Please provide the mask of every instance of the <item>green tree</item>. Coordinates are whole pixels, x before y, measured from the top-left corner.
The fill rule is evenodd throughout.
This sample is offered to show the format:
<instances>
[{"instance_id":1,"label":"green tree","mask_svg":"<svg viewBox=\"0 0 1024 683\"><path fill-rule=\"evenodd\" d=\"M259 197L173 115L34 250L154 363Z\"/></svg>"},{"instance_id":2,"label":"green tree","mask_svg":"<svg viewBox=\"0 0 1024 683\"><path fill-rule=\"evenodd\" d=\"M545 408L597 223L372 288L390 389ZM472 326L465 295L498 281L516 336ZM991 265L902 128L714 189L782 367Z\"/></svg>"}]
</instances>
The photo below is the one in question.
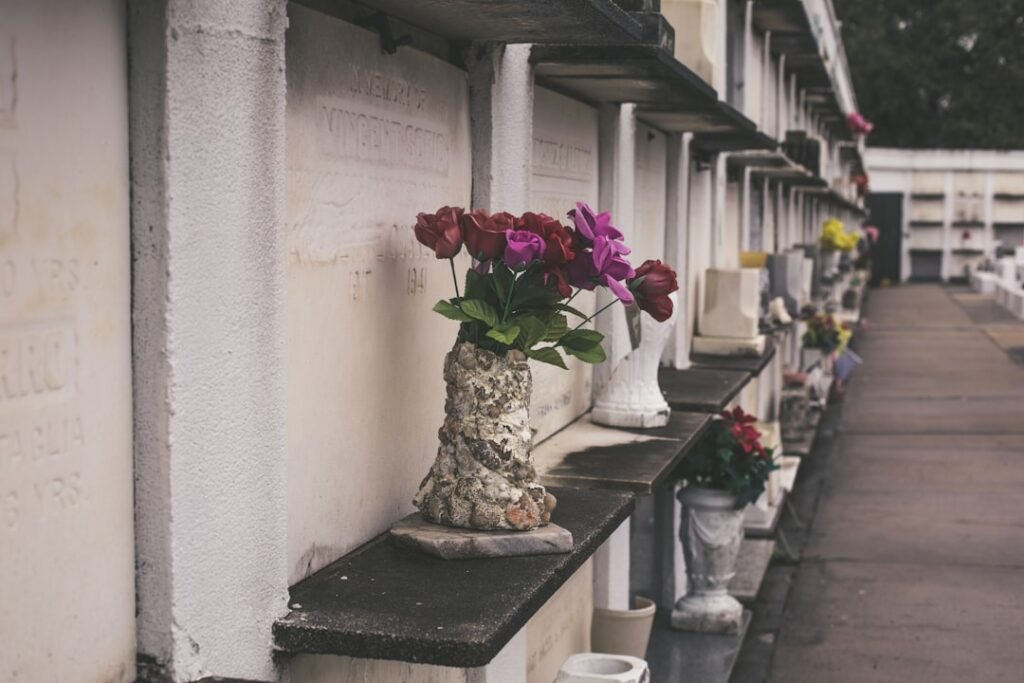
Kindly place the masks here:
<instances>
[{"instance_id":1,"label":"green tree","mask_svg":"<svg viewBox=\"0 0 1024 683\"><path fill-rule=\"evenodd\" d=\"M834 0L837 13L843 23L842 31L860 109L877 126L867 141L873 146L932 148L1024 148L1024 0Z\"/></svg>"}]
</instances>

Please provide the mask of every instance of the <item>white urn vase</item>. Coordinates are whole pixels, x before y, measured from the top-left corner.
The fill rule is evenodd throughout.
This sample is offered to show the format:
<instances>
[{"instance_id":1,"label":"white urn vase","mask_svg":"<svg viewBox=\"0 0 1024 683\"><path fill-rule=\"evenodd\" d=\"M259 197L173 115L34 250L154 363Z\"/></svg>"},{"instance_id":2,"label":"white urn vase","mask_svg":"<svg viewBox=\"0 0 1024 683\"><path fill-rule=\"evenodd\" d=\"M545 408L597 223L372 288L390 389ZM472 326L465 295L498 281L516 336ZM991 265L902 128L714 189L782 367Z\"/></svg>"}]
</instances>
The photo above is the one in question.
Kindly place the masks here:
<instances>
[{"instance_id":1,"label":"white urn vase","mask_svg":"<svg viewBox=\"0 0 1024 683\"><path fill-rule=\"evenodd\" d=\"M651 428L662 427L668 424L671 410L664 398L658 383L658 371L662 354L673 329L678 310L678 296L673 291L669 296L673 303L673 314L663 322L659 322L649 315L641 315L641 329L640 344L617 365L608 383L604 386L595 402L591 420L595 423L615 427L638 428Z\"/></svg>"},{"instance_id":2,"label":"white urn vase","mask_svg":"<svg viewBox=\"0 0 1024 683\"><path fill-rule=\"evenodd\" d=\"M736 496L724 491L690 485L677 494L683 507L680 534L683 547L688 583L687 595L677 602L671 616L671 627L681 630L709 633L735 633L739 631L743 615L742 605L727 592L729 582L735 574L736 561L743 536L744 509L736 506Z\"/></svg>"}]
</instances>

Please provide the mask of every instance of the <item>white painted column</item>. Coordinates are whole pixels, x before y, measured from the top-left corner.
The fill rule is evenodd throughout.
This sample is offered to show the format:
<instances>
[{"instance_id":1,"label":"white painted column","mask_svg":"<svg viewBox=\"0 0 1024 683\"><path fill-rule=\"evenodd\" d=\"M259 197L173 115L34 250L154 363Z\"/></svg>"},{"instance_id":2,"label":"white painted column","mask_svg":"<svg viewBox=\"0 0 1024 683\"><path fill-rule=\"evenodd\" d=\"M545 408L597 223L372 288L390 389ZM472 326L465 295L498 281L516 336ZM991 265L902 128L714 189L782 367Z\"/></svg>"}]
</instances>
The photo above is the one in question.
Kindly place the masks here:
<instances>
[{"instance_id":1,"label":"white painted column","mask_svg":"<svg viewBox=\"0 0 1024 683\"><path fill-rule=\"evenodd\" d=\"M687 300L686 320L680 319L679 324L685 332L687 344L692 344L693 337L696 332L699 315L703 308L704 290L706 271L712 265L715 235L714 221L715 199L716 165L712 163L699 162L691 176L687 271L688 275L685 285L681 282L681 299L685 296Z\"/></svg>"},{"instance_id":2,"label":"white painted column","mask_svg":"<svg viewBox=\"0 0 1024 683\"><path fill-rule=\"evenodd\" d=\"M727 177L727 154L719 154L714 159L714 171L712 205L712 228L711 261L710 267L723 267L725 260L724 234L726 227Z\"/></svg>"},{"instance_id":3,"label":"white painted column","mask_svg":"<svg viewBox=\"0 0 1024 683\"><path fill-rule=\"evenodd\" d=\"M594 608L623 610L630 609L629 596L630 556L630 528L631 520L627 518L612 534L593 555Z\"/></svg>"},{"instance_id":4,"label":"white painted column","mask_svg":"<svg viewBox=\"0 0 1024 683\"><path fill-rule=\"evenodd\" d=\"M948 280L952 272L952 223L954 219L955 186L953 172L949 171L945 173L944 206L944 214L942 232L942 249L940 278L944 281Z\"/></svg>"},{"instance_id":5,"label":"white painted column","mask_svg":"<svg viewBox=\"0 0 1024 683\"><path fill-rule=\"evenodd\" d=\"M533 71L529 61L531 44L487 44L472 46L468 65L470 82L473 163L473 207L519 214L530 209L531 156L533 140L534 86Z\"/></svg>"},{"instance_id":6,"label":"white painted column","mask_svg":"<svg viewBox=\"0 0 1024 683\"><path fill-rule=\"evenodd\" d=\"M994 227L994 173L990 171L985 174L984 203L983 209L984 231L981 247L989 258L994 258L995 254L994 247L995 238Z\"/></svg>"},{"instance_id":7,"label":"white painted column","mask_svg":"<svg viewBox=\"0 0 1024 683\"><path fill-rule=\"evenodd\" d=\"M739 243L740 251L749 251L751 247L751 224L752 198L752 190L751 186L752 178L752 171L750 167L744 167L740 193L739 221L740 237Z\"/></svg>"},{"instance_id":8,"label":"white painted column","mask_svg":"<svg viewBox=\"0 0 1024 683\"><path fill-rule=\"evenodd\" d=\"M169 0L156 3L130 3L130 112L132 191L136 523L139 650L155 671L176 682L214 676L276 680L271 633L272 622L287 609L285 425L283 415L283 248L285 144L284 0L226 0L203 3Z\"/></svg>"},{"instance_id":9,"label":"white painted column","mask_svg":"<svg viewBox=\"0 0 1024 683\"><path fill-rule=\"evenodd\" d=\"M624 234L627 245L635 233L633 222L635 214L635 149L636 121L634 104L604 105L599 110L599 209L611 213L613 222ZM594 367L593 380L593 395L598 396L618 362L631 351L624 310L621 306L612 306L595 320L595 328L606 336L605 349L609 360ZM614 294L602 287L597 294L597 311L614 300Z\"/></svg>"},{"instance_id":10,"label":"white painted column","mask_svg":"<svg viewBox=\"0 0 1024 683\"><path fill-rule=\"evenodd\" d=\"M666 237L665 242L665 258L676 271L680 292L677 301L678 310L674 328L661 360L670 367L681 369L689 367L691 312L692 298L686 290L691 279L689 269L690 228L689 221L691 200L690 195L690 170L691 164L690 147L693 137L692 133L670 135L667 142L668 153Z\"/></svg>"}]
</instances>

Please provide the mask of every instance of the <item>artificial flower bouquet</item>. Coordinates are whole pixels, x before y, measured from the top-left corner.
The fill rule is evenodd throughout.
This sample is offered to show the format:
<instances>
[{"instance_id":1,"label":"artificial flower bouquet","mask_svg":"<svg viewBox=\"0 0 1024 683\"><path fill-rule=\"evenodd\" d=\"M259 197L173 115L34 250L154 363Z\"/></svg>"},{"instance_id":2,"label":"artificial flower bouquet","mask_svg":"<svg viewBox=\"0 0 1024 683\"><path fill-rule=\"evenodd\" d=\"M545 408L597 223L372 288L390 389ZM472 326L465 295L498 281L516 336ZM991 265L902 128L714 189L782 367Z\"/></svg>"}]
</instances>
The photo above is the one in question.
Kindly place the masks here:
<instances>
[{"instance_id":1,"label":"artificial flower bouquet","mask_svg":"<svg viewBox=\"0 0 1024 683\"><path fill-rule=\"evenodd\" d=\"M846 232L842 222L834 218L830 218L823 223L822 229L819 241L822 249L826 251L840 251L849 252L855 250L860 240L860 235L856 232Z\"/></svg>"},{"instance_id":2,"label":"artificial flower bouquet","mask_svg":"<svg viewBox=\"0 0 1024 683\"><path fill-rule=\"evenodd\" d=\"M744 412L739 406L730 411L725 411L715 417L710 427L697 446L682 462L681 473L688 484L727 492L737 497L736 506L741 508L757 500L763 492L771 472L778 468L772 448L763 446L760 440L762 434L754 426L757 418Z\"/></svg>"},{"instance_id":3,"label":"artificial flower bouquet","mask_svg":"<svg viewBox=\"0 0 1024 683\"><path fill-rule=\"evenodd\" d=\"M834 351L841 355L844 351L853 333L833 316L829 315L816 314L805 319L807 329L803 336L802 341L804 348L813 349L821 349L824 353L828 354Z\"/></svg>"},{"instance_id":4,"label":"artificial flower bouquet","mask_svg":"<svg viewBox=\"0 0 1024 683\"><path fill-rule=\"evenodd\" d=\"M581 201L568 213L572 226L542 213L527 212L518 217L506 212L469 211L446 206L431 214L419 213L414 229L417 240L451 263L455 297L437 302L434 311L461 323L457 340L503 355L515 348L534 360L566 368L563 353L591 364L605 361L601 332L583 327L605 309L619 301L638 306L660 322L669 319L674 305L668 295L678 289L675 271L660 261L648 260L635 270L626 258L631 252L607 212L598 213ZM616 299L590 316L570 304L580 292L606 287ZM460 290L453 260L464 246L474 261Z\"/></svg>"}]
</instances>

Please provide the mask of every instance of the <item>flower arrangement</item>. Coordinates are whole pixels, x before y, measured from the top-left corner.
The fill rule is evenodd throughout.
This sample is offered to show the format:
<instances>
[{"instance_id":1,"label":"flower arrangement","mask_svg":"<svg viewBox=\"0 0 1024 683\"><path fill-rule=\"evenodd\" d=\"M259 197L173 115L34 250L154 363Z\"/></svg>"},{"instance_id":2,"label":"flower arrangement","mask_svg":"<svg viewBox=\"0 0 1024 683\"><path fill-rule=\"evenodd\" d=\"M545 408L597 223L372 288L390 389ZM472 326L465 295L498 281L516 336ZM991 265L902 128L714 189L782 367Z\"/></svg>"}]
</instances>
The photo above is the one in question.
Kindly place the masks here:
<instances>
[{"instance_id":1,"label":"flower arrangement","mask_svg":"<svg viewBox=\"0 0 1024 683\"><path fill-rule=\"evenodd\" d=\"M837 219L831 218L823 223L822 230L819 241L822 249L828 251L852 251L856 248L860 238L859 234L855 232L846 232L843 223Z\"/></svg>"},{"instance_id":2,"label":"flower arrangement","mask_svg":"<svg viewBox=\"0 0 1024 683\"><path fill-rule=\"evenodd\" d=\"M716 417L696 448L683 461L680 471L689 484L714 489L727 491L737 497L736 506L740 508L755 501L763 492L770 473L779 467L774 460L773 449L764 447L760 442L761 434L754 426L757 418L744 412L739 406L730 411L725 411Z\"/></svg>"},{"instance_id":3,"label":"flower arrangement","mask_svg":"<svg viewBox=\"0 0 1024 683\"><path fill-rule=\"evenodd\" d=\"M439 301L433 310L460 323L458 340L501 354L516 348L534 360L566 368L563 353L593 364L605 360L601 333L583 327L615 302L636 305L660 322L669 319L674 305L668 295L679 288L675 272L660 261L650 259L634 270L626 258L631 252L607 212L598 213L581 201L567 214L573 225L568 226L545 214L529 212L517 216L504 212L492 213L445 206L432 214L419 213L414 229L417 240L434 251L437 258L450 260L456 297ZM579 292L607 288L617 299L590 316L570 305ZM466 272L464 287L460 293L453 259L464 246L476 264ZM572 327L568 316L574 316Z\"/></svg>"},{"instance_id":4,"label":"flower arrangement","mask_svg":"<svg viewBox=\"0 0 1024 683\"><path fill-rule=\"evenodd\" d=\"M871 133L875 125L866 119L863 115L858 112L852 112L847 117L847 124L850 131L858 135L866 135Z\"/></svg>"},{"instance_id":5,"label":"flower arrangement","mask_svg":"<svg viewBox=\"0 0 1024 683\"><path fill-rule=\"evenodd\" d=\"M808 317L805 321L808 327L802 338L803 347L811 349L820 349L827 353L835 351L842 355L853 333L831 315L824 315L818 314Z\"/></svg>"},{"instance_id":6,"label":"flower arrangement","mask_svg":"<svg viewBox=\"0 0 1024 683\"><path fill-rule=\"evenodd\" d=\"M852 180L856 188L859 197L865 197L870 191L870 180L868 175L863 173L853 175Z\"/></svg>"}]
</instances>

